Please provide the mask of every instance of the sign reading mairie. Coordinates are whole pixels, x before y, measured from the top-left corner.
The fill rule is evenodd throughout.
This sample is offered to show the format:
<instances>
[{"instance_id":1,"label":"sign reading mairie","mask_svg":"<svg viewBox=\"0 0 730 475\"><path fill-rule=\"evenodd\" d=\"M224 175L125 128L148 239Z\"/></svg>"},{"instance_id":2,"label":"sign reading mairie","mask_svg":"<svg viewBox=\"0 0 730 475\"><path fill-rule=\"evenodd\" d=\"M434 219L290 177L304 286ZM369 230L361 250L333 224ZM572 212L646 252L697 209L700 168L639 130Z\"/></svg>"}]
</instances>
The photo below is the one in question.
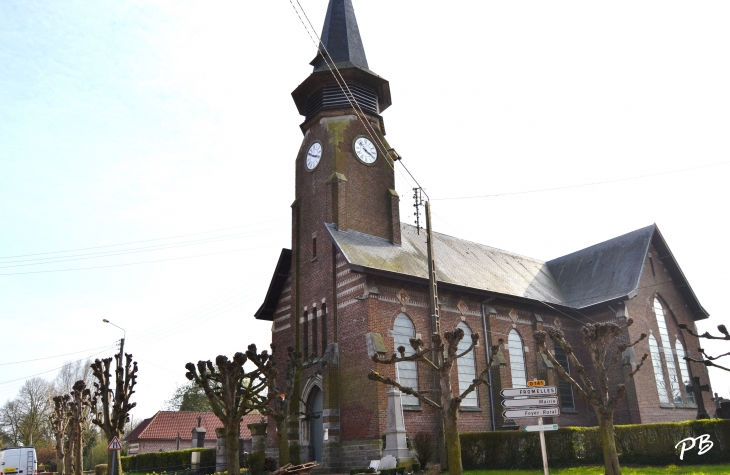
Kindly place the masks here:
<instances>
[{"instance_id":1,"label":"sign reading mairie","mask_svg":"<svg viewBox=\"0 0 730 475\"><path fill-rule=\"evenodd\" d=\"M501 390L500 393L502 397L536 396L554 396L558 395L556 386L544 386L540 387L516 388L506 388Z\"/></svg>"},{"instance_id":2,"label":"sign reading mairie","mask_svg":"<svg viewBox=\"0 0 730 475\"><path fill-rule=\"evenodd\" d=\"M502 402L502 406L506 408L519 407L536 407L557 406L559 402L557 397L546 397L542 398L536 398L514 399L504 399Z\"/></svg>"}]
</instances>

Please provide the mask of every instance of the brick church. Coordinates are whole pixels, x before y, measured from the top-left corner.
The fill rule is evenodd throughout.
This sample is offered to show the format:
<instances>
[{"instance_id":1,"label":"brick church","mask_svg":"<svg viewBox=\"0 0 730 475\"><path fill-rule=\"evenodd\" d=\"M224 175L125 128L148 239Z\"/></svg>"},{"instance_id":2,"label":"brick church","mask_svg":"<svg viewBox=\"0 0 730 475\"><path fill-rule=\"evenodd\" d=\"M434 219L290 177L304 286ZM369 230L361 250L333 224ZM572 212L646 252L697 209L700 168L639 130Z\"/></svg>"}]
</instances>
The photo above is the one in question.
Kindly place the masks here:
<instances>
[{"instance_id":1,"label":"brick church","mask_svg":"<svg viewBox=\"0 0 730 475\"><path fill-rule=\"evenodd\" d=\"M312 62L313 72L291 94L304 121L301 126L304 137L293 163L296 170L295 199L292 205L292 246L282 250L267 293L254 318L272 322L272 339L279 349L280 368L288 346L331 362L321 375L303 374L298 388L303 416L290 427L290 445L298 446L303 460L318 460L328 472L342 472L381 457L381 438L386 428L386 386L366 379L370 369L395 378L394 366L375 365L370 358L383 342L389 355L414 336L428 341L431 333L426 237L424 231L400 221L392 158L372 142L387 144L382 113L392 104L388 81L369 69L351 0L330 0L321 38L370 127L356 114L326 63L323 47ZM691 420L697 416L697 402L684 386L698 375L702 384L710 383L705 366L686 364L682 357L700 347L699 341L677 328L708 317L656 225L652 225L546 262L442 234L433 234L442 331L462 328L467 335L478 331L481 343L469 354L459 359L453 374L453 388L463 390L488 362L487 348L504 338L497 359L506 364L491 370L491 387L482 386L463 402L458 423L462 432L504 430L534 423L534 419L503 419L499 390L506 387L523 387L535 377L560 387L561 415L551 421L563 425L596 425L595 413L550 369L551 364L538 356L532 335L537 329L562 328L583 364L590 361L579 330L584 323L634 319L624 338L633 341L644 331L649 337L622 358L623 369L613 382L626 384L629 390L614 418L617 424ZM402 396L406 430L411 436L422 431L438 434L438 414L412 396ZM428 370L413 363L401 363L397 371L401 384L426 389L433 381ZM624 376L646 352L649 358L633 380ZM564 353L557 347L556 357L568 372L571 368ZM273 422L269 426L269 446L276 446ZM705 407L712 408L711 393L702 393Z\"/></svg>"}]
</instances>

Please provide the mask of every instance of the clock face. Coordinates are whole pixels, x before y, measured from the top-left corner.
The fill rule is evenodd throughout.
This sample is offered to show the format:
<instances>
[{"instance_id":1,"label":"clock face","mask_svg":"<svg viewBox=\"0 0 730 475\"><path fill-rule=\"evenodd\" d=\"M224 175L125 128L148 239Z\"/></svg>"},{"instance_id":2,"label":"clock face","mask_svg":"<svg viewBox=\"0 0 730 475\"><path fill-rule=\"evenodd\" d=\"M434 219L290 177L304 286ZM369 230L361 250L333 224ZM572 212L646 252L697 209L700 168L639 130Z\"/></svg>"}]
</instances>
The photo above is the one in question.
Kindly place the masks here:
<instances>
[{"instance_id":1,"label":"clock face","mask_svg":"<svg viewBox=\"0 0 730 475\"><path fill-rule=\"evenodd\" d=\"M363 162L367 164L371 164L375 162L377 158L377 150L373 143L367 138L363 137L360 137L355 140L354 145L354 150L358 158Z\"/></svg>"},{"instance_id":2,"label":"clock face","mask_svg":"<svg viewBox=\"0 0 730 475\"><path fill-rule=\"evenodd\" d=\"M310 147L307 153L306 160L306 166L308 170L313 170L318 164L322 156L322 145L318 142L314 142Z\"/></svg>"}]
</instances>

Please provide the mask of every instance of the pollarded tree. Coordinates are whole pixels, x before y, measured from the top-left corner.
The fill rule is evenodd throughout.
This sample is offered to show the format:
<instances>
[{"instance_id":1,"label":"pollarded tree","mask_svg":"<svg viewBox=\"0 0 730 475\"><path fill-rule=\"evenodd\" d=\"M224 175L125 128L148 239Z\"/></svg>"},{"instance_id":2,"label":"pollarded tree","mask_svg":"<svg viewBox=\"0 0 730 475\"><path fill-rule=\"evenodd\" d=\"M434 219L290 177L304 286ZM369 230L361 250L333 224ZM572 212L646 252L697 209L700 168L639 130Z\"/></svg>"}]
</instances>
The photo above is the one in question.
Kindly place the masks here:
<instances>
[{"instance_id":1,"label":"pollarded tree","mask_svg":"<svg viewBox=\"0 0 730 475\"><path fill-rule=\"evenodd\" d=\"M596 385L576 356L571 346L567 341L563 332L557 328L547 331L537 331L533 335L538 346L538 351L546 355L562 379L566 380L583 399L593 408L599 422L599 429L601 436L605 468L605 475L622 475L616 450L614 424L614 412L627 390L625 384L618 384L613 391L609 375L613 367L621 358L623 353L647 337L643 332L635 342L628 344L622 343L614 344L615 340L634 322L629 318L623 326L612 322L587 324L582 329L584 344L590 355L595 373ZM581 380L582 384L567 373L546 345L546 336L563 349ZM628 373L628 377L633 377L641 368L649 354L644 354L636 368Z\"/></svg>"},{"instance_id":2,"label":"pollarded tree","mask_svg":"<svg viewBox=\"0 0 730 475\"><path fill-rule=\"evenodd\" d=\"M415 353L407 357L405 347L401 346L397 349L400 356L394 354L388 359L381 359L376 353L372 358L375 363L392 365L401 362L411 361L420 362L438 375L439 387L435 398L431 395L435 391L427 390L419 390L402 385L399 382L373 371L368 375L369 379L400 389L403 393L414 396L424 403L436 409L442 416L448 463L450 475L459 475L463 473L458 425L459 408L464 398L481 385L489 385L486 376L491 369L500 345L492 345L490 361L486 368L473 380L471 385L459 395L454 396L451 383L453 366L456 361L473 350L479 339L479 333L472 333L470 346L465 351L458 353L459 342L464 338L464 331L459 327L453 331L445 332L443 340L436 332L431 337L431 348L424 348L422 339L409 339ZM504 343L501 338L498 344Z\"/></svg>"},{"instance_id":3,"label":"pollarded tree","mask_svg":"<svg viewBox=\"0 0 730 475\"><path fill-rule=\"evenodd\" d=\"M293 347L288 347L285 374L285 387L281 393L276 378L270 378L268 392L271 396L268 405L260 412L273 418L276 424L279 459L279 466L284 466L290 462L290 454L288 436L288 424L292 418L304 414L298 411L294 411L291 404L295 396L295 389L300 374L304 370L314 366L313 358L306 362L302 362L302 354L295 351ZM317 372L321 372L321 368Z\"/></svg>"},{"instance_id":4,"label":"pollarded tree","mask_svg":"<svg viewBox=\"0 0 730 475\"><path fill-rule=\"evenodd\" d=\"M186 377L204 390L213 411L224 426L228 475L240 475L238 442L241 422L243 416L254 411L264 411L269 402L266 393L270 378L275 378L276 372L272 359L274 348L272 344L272 356L265 350L259 354L255 345L251 344L245 353L237 352L231 361L224 354L217 357L214 364L210 361L198 361L197 366L192 363L186 363ZM251 371L246 371L244 365L249 361L255 366Z\"/></svg>"},{"instance_id":5,"label":"pollarded tree","mask_svg":"<svg viewBox=\"0 0 730 475\"><path fill-rule=\"evenodd\" d=\"M73 464L75 475L82 475L83 469L83 434L86 422L89 417L93 402L90 389L86 387L86 383L82 380L78 380L74 385L71 391L68 406L69 430L69 439L72 440Z\"/></svg>"},{"instance_id":6,"label":"pollarded tree","mask_svg":"<svg viewBox=\"0 0 730 475\"><path fill-rule=\"evenodd\" d=\"M115 374L112 380L111 367L112 358L96 359L91 366L95 380L94 385L95 390L90 402L92 422L102 430L108 442L111 442L114 437L120 438L124 431L125 424L129 422L129 413L137 404L130 402L136 384L138 368L137 362L132 362L132 354L125 354L125 362L122 366L122 353L117 353L114 357L116 364ZM108 451L107 459L108 473L118 475L122 474L120 456L113 457L113 451ZM116 463L112 463L115 457Z\"/></svg>"},{"instance_id":7,"label":"pollarded tree","mask_svg":"<svg viewBox=\"0 0 730 475\"><path fill-rule=\"evenodd\" d=\"M55 441L55 446L57 465L57 470L60 475L67 475L67 469L65 465L66 446L66 431L69 423L68 404L70 400L70 396L66 394L62 396L60 395L53 397L53 409L50 417L50 421Z\"/></svg>"},{"instance_id":8,"label":"pollarded tree","mask_svg":"<svg viewBox=\"0 0 730 475\"><path fill-rule=\"evenodd\" d=\"M698 350L704 357L704 359L698 359L687 356L683 357L687 361L703 364L708 367L716 367L726 371L730 371L730 369L714 363L713 361L726 356L730 356L730 352L714 357L707 355L703 348L698 348ZM724 324L718 325L718 330L725 336L714 336L707 332L701 335L699 335L690 330L686 324L680 324L679 326L682 330L686 331L691 335L695 337L711 340L719 340L730 341L730 334Z\"/></svg>"}]
</instances>

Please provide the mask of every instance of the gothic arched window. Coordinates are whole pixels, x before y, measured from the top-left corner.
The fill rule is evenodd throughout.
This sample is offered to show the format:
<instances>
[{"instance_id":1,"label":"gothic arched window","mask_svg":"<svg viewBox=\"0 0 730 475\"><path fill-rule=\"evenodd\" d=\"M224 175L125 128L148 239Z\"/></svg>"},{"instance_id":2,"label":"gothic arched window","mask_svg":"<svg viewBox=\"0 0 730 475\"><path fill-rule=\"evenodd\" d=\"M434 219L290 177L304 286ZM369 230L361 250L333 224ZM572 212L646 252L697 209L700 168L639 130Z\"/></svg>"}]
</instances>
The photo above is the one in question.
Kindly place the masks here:
<instances>
[{"instance_id":1,"label":"gothic arched window","mask_svg":"<svg viewBox=\"0 0 730 475\"><path fill-rule=\"evenodd\" d=\"M674 355L670 342L665 317L663 309L659 301L656 297L654 300L654 309L658 326L669 377L671 396L674 403L682 404L682 398L679 381L679 376L675 362Z\"/></svg>"},{"instance_id":2,"label":"gothic arched window","mask_svg":"<svg viewBox=\"0 0 730 475\"><path fill-rule=\"evenodd\" d=\"M675 347L677 354L682 381L684 386L690 385L691 381L688 369L687 362L683 359L686 355L682 344L678 338L675 342ZM692 392L689 392L685 390L686 397L688 403L695 404L694 395Z\"/></svg>"},{"instance_id":3,"label":"gothic arched window","mask_svg":"<svg viewBox=\"0 0 730 475\"><path fill-rule=\"evenodd\" d=\"M405 347L405 356L413 355L415 351L410 343L410 339L416 337L414 325L406 314L400 313L394 322L393 334L395 351L400 346ZM417 363L414 361L396 363L396 367L397 381L402 385L414 389L418 389L418 384ZM419 405L419 401L415 396L403 394L402 401L404 405Z\"/></svg>"},{"instance_id":4,"label":"gothic arched window","mask_svg":"<svg viewBox=\"0 0 730 475\"><path fill-rule=\"evenodd\" d=\"M658 347L656 340L653 335L649 335L649 342L650 356L652 361L658 394L660 403L669 404L669 399L666 386L662 364Z\"/></svg>"},{"instance_id":5,"label":"gothic arched window","mask_svg":"<svg viewBox=\"0 0 730 475\"><path fill-rule=\"evenodd\" d=\"M527 387L527 379L523 346L522 339L515 329L509 332L508 341L509 355L510 359L509 362L511 371L512 387Z\"/></svg>"},{"instance_id":6,"label":"gothic arched window","mask_svg":"<svg viewBox=\"0 0 730 475\"><path fill-rule=\"evenodd\" d=\"M472 351L457 359L458 378L459 386L459 392L462 393L471 385L476 377L475 353L472 348ZM472 342L472 332L464 322L461 322L456 326L464 331L464 338L458 343L457 354L461 354L468 349ZM461 406L478 407L478 396L475 389L465 397L462 402Z\"/></svg>"},{"instance_id":7,"label":"gothic arched window","mask_svg":"<svg viewBox=\"0 0 730 475\"><path fill-rule=\"evenodd\" d=\"M573 388L571 384L561 378L558 378L558 383L560 396L561 406L564 409L569 409L574 410L575 406ZM560 345L556 344L554 346L554 357L562 367L566 373L570 374L570 366L568 356Z\"/></svg>"}]
</instances>

